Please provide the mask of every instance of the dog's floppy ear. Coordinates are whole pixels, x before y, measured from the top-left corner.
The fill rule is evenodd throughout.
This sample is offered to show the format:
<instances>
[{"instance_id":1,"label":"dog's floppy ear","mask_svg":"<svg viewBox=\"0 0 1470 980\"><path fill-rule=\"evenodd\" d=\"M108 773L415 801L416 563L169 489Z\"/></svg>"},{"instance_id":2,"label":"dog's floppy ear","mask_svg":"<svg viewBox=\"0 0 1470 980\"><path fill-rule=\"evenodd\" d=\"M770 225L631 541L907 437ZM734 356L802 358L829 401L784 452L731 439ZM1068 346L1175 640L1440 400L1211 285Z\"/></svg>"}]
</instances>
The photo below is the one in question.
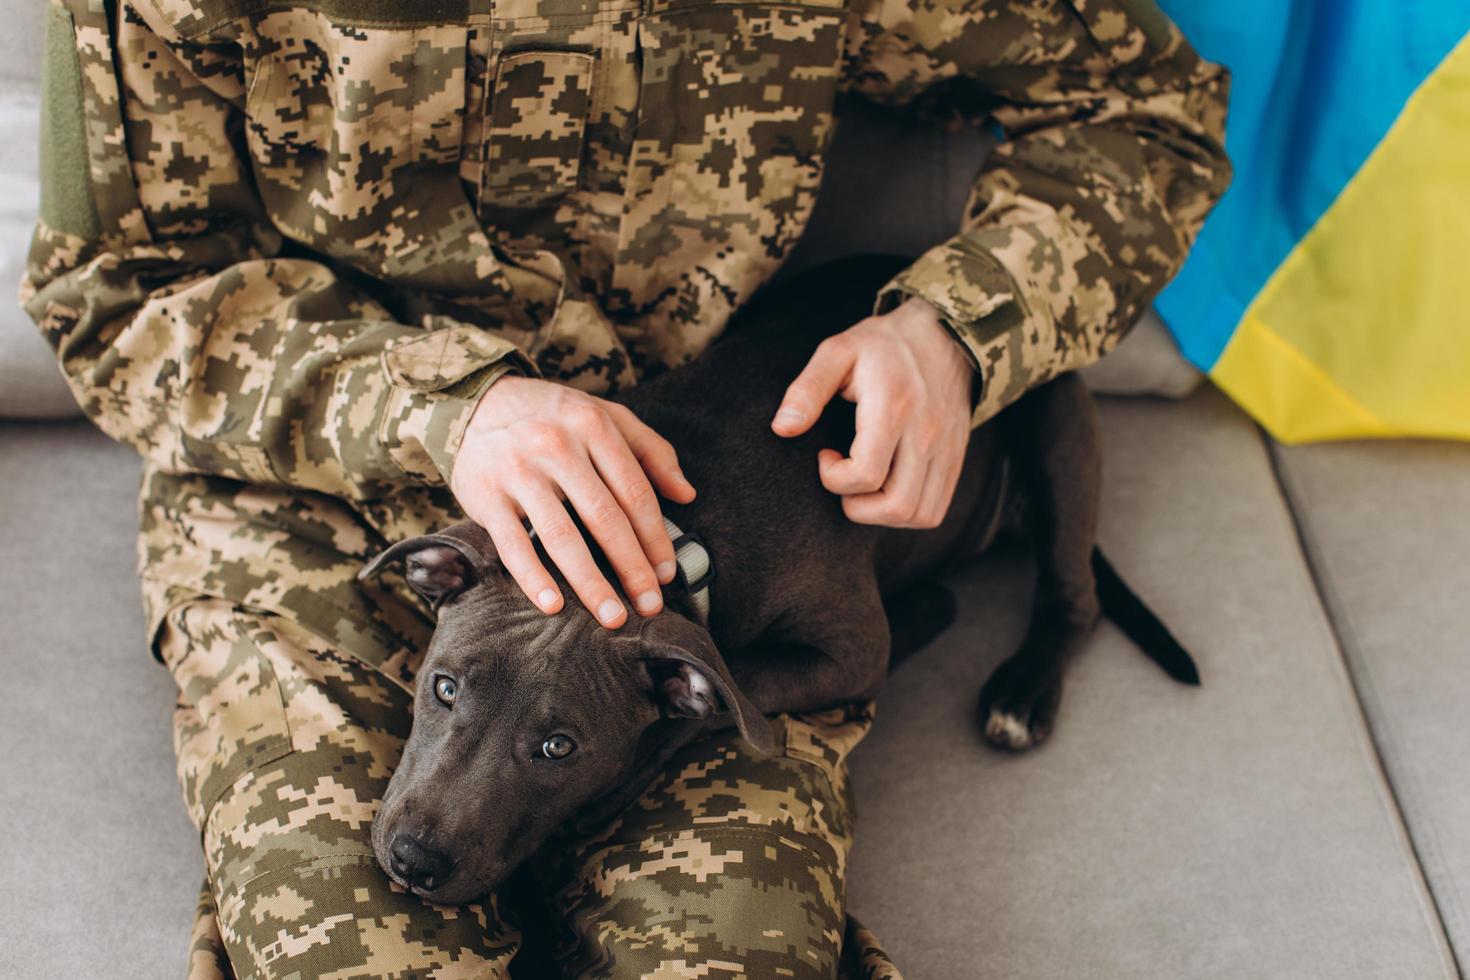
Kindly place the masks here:
<instances>
[{"instance_id":1,"label":"dog's floppy ear","mask_svg":"<svg viewBox=\"0 0 1470 980\"><path fill-rule=\"evenodd\" d=\"M436 533L408 539L396 543L375 557L357 575L362 581L375 575L385 567L401 559L405 565L405 577L409 585L435 608L489 576L498 568L496 553L488 533L472 522L462 522Z\"/></svg>"},{"instance_id":2,"label":"dog's floppy ear","mask_svg":"<svg viewBox=\"0 0 1470 980\"><path fill-rule=\"evenodd\" d=\"M641 652L653 682L655 698L666 713L675 717L702 718L723 711L730 711L743 738L761 755L768 755L774 747L774 738L767 720L736 686L725 662L708 631L684 617L671 613L665 613L644 621L639 637Z\"/></svg>"}]
</instances>

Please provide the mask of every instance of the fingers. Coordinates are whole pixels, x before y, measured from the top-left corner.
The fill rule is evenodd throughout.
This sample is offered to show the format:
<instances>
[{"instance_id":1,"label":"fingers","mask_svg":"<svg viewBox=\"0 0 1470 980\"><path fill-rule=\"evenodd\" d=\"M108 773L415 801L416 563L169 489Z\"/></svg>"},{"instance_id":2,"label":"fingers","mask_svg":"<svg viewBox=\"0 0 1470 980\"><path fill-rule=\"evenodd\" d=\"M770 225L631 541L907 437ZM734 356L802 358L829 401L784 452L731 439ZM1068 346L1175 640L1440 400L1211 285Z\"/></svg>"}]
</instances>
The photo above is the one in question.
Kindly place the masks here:
<instances>
[{"instance_id":1,"label":"fingers","mask_svg":"<svg viewBox=\"0 0 1470 980\"><path fill-rule=\"evenodd\" d=\"M855 361L854 344L839 337L830 338L819 345L807 365L788 388L772 422L772 429L778 436L789 437L799 435L808 430L835 395L846 385Z\"/></svg>"},{"instance_id":2,"label":"fingers","mask_svg":"<svg viewBox=\"0 0 1470 980\"><path fill-rule=\"evenodd\" d=\"M629 445L615 431L611 438L596 440L591 444L591 460L601 478L626 516L648 563L652 565L657 582L666 584L672 581L676 573L675 552L662 518L662 513L649 478ZM650 608L656 611L658 604Z\"/></svg>"},{"instance_id":3,"label":"fingers","mask_svg":"<svg viewBox=\"0 0 1470 980\"><path fill-rule=\"evenodd\" d=\"M500 561L525 594L543 613L554 614L562 609L564 600L554 581L541 562L536 550L520 518L506 502L492 509L482 517L471 516L486 529L495 544Z\"/></svg>"},{"instance_id":4,"label":"fingers","mask_svg":"<svg viewBox=\"0 0 1470 980\"><path fill-rule=\"evenodd\" d=\"M920 505L924 497L925 485L935 464L929 456L918 451L908 439L900 442L887 483L877 492L844 496L843 501L844 513L856 523L898 527L933 526L919 524Z\"/></svg>"},{"instance_id":5,"label":"fingers","mask_svg":"<svg viewBox=\"0 0 1470 980\"><path fill-rule=\"evenodd\" d=\"M830 492L842 495L873 493L883 488L888 482L903 425L908 415L908 399L900 393L865 392L858 402L856 414L856 433L848 458L843 458L838 454L819 457L819 471L822 483Z\"/></svg>"},{"instance_id":6,"label":"fingers","mask_svg":"<svg viewBox=\"0 0 1470 980\"><path fill-rule=\"evenodd\" d=\"M608 403L607 407L609 414L633 455L647 477L662 495L679 503L688 503L695 498L695 489L688 481L679 466L673 446L640 420L632 411L620 404Z\"/></svg>"},{"instance_id":7,"label":"fingers","mask_svg":"<svg viewBox=\"0 0 1470 980\"><path fill-rule=\"evenodd\" d=\"M538 379L506 378L490 388L477 405L457 455L450 487L468 516L487 528L509 573L534 604L549 614L564 607L561 579L604 626L618 627L627 621L626 608L593 556L596 542L636 610L650 616L662 608L661 582L673 581L677 571L674 550L664 526L655 487L677 502L691 502L696 492L680 472L674 448L623 407ZM546 547L542 555L520 521L524 513Z\"/></svg>"},{"instance_id":8,"label":"fingers","mask_svg":"<svg viewBox=\"0 0 1470 980\"><path fill-rule=\"evenodd\" d=\"M549 556L566 578L579 599L604 627L617 628L626 622L626 611L592 557L588 546L576 524L572 521L563 504L547 487L540 486L525 494L520 502Z\"/></svg>"},{"instance_id":9,"label":"fingers","mask_svg":"<svg viewBox=\"0 0 1470 980\"><path fill-rule=\"evenodd\" d=\"M623 504L609 488L589 457L584 456L573 461L568 468L553 471L553 475L590 534L601 548L638 612L649 616L662 608L662 594L657 576ZM604 617L598 606L587 605L601 621ZM670 544L667 560L672 561L672 548Z\"/></svg>"}]
</instances>

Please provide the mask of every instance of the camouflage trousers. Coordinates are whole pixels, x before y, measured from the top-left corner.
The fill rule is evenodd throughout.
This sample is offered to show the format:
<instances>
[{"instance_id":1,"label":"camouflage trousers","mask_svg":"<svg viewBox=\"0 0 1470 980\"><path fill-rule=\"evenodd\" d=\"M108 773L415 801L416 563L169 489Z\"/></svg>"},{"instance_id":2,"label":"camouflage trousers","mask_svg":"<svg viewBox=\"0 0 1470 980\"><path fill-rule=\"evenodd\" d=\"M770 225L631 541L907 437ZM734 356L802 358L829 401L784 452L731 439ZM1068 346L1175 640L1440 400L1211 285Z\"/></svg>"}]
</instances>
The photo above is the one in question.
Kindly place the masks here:
<instances>
[{"instance_id":1,"label":"camouflage trousers","mask_svg":"<svg viewBox=\"0 0 1470 980\"><path fill-rule=\"evenodd\" d=\"M466 907L435 907L402 890L378 869L369 841L370 825L409 731L411 698L404 686L286 619L213 597L176 605L164 618L157 648L180 687L173 728L185 803L202 837L208 877L199 899L189 973L192 978L503 977L521 945L523 913L496 897ZM844 877L852 836L853 807L844 761L870 724L870 710L861 708L779 719L780 751L758 759L734 736L705 739L688 747L629 811L593 837L561 840L539 868L553 918L551 943L564 976L675 978L858 977L898 978L872 936L844 917Z\"/></svg>"}]
</instances>

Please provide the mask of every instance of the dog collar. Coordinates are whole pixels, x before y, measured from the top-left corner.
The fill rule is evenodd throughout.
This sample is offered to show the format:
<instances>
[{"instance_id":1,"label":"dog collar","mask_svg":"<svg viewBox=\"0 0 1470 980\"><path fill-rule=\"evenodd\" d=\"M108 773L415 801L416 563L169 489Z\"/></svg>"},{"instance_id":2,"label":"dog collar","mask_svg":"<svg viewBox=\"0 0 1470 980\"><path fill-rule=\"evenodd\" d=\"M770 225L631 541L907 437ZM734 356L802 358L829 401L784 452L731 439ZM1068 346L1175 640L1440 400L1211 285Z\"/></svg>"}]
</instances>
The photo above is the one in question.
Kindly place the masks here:
<instances>
[{"instance_id":1,"label":"dog collar","mask_svg":"<svg viewBox=\"0 0 1470 980\"><path fill-rule=\"evenodd\" d=\"M676 553L676 580L687 593L701 624L708 625L710 605L710 585L714 578L714 570L710 555L702 541L696 534L684 532L666 516L662 519Z\"/></svg>"}]
</instances>

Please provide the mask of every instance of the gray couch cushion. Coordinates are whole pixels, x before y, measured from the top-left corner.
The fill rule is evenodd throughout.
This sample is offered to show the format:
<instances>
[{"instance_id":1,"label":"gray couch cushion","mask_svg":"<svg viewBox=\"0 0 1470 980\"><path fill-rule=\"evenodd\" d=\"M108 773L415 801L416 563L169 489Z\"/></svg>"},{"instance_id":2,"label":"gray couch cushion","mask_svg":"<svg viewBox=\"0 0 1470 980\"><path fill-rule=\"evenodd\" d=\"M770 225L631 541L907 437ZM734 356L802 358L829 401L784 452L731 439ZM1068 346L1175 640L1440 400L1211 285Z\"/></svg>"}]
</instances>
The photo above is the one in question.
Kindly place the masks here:
<instances>
[{"instance_id":1,"label":"gray couch cushion","mask_svg":"<svg viewBox=\"0 0 1470 980\"><path fill-rule=\"evenodd\" d=\"M1097 394L1121 396L1132 395L1152 395L1177 399L1186 397L1198 387L1203 378L1202 373L1184 358L1166 325L1154 310L1149 308L1114 350L1097 362L1082 370L1081 374L1088 387Z\"/></svg>"},{"instance_id":2,"label":"gray couch cushion","mask_svg":"<svg viewBox=\"0 0 1470 980\"><path fill-rule=\"evenodd\" d=\"M1426 442L1373 442L1277 449L1277 458L1307 549L1390 779L1449 934L1462 963L1470 963L1470 779L1465 768L1470 757L1470 475L1470 445Z\"/></svg>"},{"instance_id":3,"label":"gray couch cushion","mask_svg":"<svg viewBox=\"0 0 1470 980\"><path fill-rule=\"evenodd\" d=\"M33 0L10 0L0 5L5 17L5 30L0 32L0 93L25 90L34 91L39 87L41 39L43 35L47 3Z\"/></svg>"},{"instance_id":4,"label":"gray couch cushion","mask_svg":"<svg viewBox=\"0 0 1470 980\"><path fill-rule=\"evenodd\" d=\"M1003 555L961 576L961 626L897 671L882 699L877 729L856 755L861 816L851 887L853 907L897 954L910 977L1252 977L1420 978L1452 975L1435 921L1379 776L1253 428L1212 392L1180 405L1133 402L1106 405L1109 460L1106 529L1110 552L1201 658L1206 687L1177 688L1107 626L1075 671L1055 742L1035 754L1011 759L980 747L969 724L974 693L989 667L1018 640L1028 585L1025 562ZM0 713L0 836L26 846L0 848L0 868L13 886L0 904L8 941L0 944L0 976L165 976L180 972L201 861L174 785L168 735L171 682L145 652L132 563L134 459L83 424L0 424L0 530L8 547L0 585L5 713Z\"/></svg>"},{"instance_id":5,"label":"gray couch cushion","mask_svg":"<svg viewBox=\"0 0 1470 980\"><path fill-rule=\"evenodd\" d=\"M5 561L0 566L0 702L0 877L8 884L0 906L0 976L29 978L126 977L153 978L182 974L193 907L203 872L198 840L185 815L174 778L170 733L173 682L147 651L134 560L138 459L83 422L10 424L0 422L0 533Z\"/></svg>"},{"instance_id":6,"label":"gray couch cushion","mask_svg":"<svg viewBox=\"0 0 1470 980\"><path fill-rule=\"evenodd\" d=\"M880 700L876 729L854 754L861 810L850 884L852 910L884 940L907 975L926 980L953 978L1427 978L1457 975L1367 735L1258 431L1211 388L1178 405L1127 399L1105 403L1106 479L1103 542L1121 570L1172 626L1202 664L1203 688L1177 687L1107 624L1075 665L1053 741L1035 753L1012 758L981 746L973 728L975 694L990 669L1020 641L1028 585L1016 560L981 565L963 577L961 625L898 669Z\"/></svg>"}]
</instances>

